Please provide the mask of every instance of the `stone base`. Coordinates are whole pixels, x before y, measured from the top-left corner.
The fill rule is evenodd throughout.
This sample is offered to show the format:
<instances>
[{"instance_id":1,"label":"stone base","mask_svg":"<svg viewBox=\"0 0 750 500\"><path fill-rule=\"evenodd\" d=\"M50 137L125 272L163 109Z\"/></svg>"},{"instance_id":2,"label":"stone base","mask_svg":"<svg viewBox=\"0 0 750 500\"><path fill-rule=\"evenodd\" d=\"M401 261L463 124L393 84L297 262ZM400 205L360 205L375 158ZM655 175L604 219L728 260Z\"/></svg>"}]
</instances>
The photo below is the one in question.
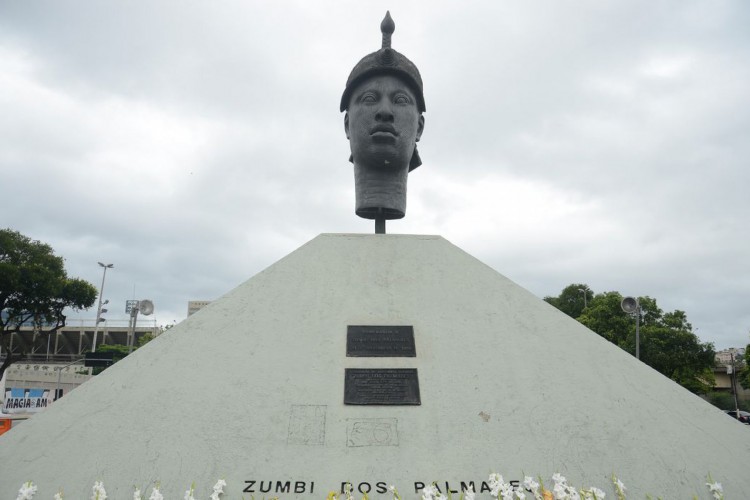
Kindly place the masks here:
<instances>
[{"instance_id":1,"label":"stone base","mask_svg":"<svg viewBox=\"0 0 750 500\"><path fill-rule=\"evenodd\" d=\"M614 471L628 487L628 498L643 498L646 493L667 498L707 497L704 484L708 472L725 486L726 498L744 498L750 490L750 431L743 426L440 237L389 235L321 235L195 314L58 401L48 409L0 437L0 497L12 497L25 480L39 484L38 498L51 498L61 486L67 498L89 498L93 482L102 479L111 498L131 498L134 484L142 488L159 481L166 498L180 498L194 481L197 497L207 498L216 479L226 478L228 499L272 497L321 499L347 481L374 498L391 498L385 486L395 484L404 499L419 498L414 489L434 481L446 492L473 482L478 493L490 472L501 472L507 480L521 480L523 473L548 478L560 471L574 486L598 486L613 496L609 478ZM345 369L417 369L419 405L344 405ZM348 325L412 326L415 356L347 357Z\"/></svg>"}]
</instances>

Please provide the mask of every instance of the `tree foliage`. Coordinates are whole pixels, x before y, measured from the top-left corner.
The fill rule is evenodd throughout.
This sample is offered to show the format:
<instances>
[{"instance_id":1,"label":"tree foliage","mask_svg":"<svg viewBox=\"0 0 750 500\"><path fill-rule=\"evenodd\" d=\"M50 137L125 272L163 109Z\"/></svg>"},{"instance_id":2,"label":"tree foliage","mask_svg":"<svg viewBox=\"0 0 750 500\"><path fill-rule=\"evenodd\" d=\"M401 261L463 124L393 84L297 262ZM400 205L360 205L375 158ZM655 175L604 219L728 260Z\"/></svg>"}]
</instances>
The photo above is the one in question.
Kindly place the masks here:
<instances>
[{"instance_id":1,"label":"tree foliage","mask_svg":"<svg viewBox=\"0 0 750 500\"><path fill-rule=\"evenodd\" d=\"M121 360L130 354L130 348L128 345L116 344L103 344L98 347L98 352L109 352L113 353L113 364ZM139 338L137 343L133 347L133 352L155 338L151 333L146 333ZM106 367L95 367L93 370L93 375L97 375L103 371Z\"/></svg>"},{"instance_id":2,"label":"tree foliage","mask_svg":"<svg viewBox=\"0 0 750 500\"><path fill-rule=\"evenodd\" d=\"M640 360L694 393L704 393L710 390L715 383L713 372L715 353L712 343L704 343L695 335L684 311L677 310L665 313L659 308L655 299L647 296L638 298L640 309ZM544 297L546 301L577 320L587 327L621 348L634 355L636 350L636 322L633 316L623 311L621 307L622 295L614 290L594 295L586 284L570 284L556 297ZM583 293L580 289L592 293L591 299L587 299L587 307L583 308Z\"/></svg>"},{"instance_id":3,"label":"tree foliage","mask_svg":"<svg viewBox=\"0 0 750 500\"><path fill-rule=\"evenodd\" d=\"M743 388L750 389L750 344L748 344L745 350L744 361L744 367L738 372L737 379Z\"/></svg>"},{"instance_id":4,"label":"tree foliage","mask_svg":"<svg viewBox=\"0 0 750 500\"><path fill-rule=\"evenodd\" d=\"M33 326L39 333L52 334L65 325L66 318L64 311L69 308L75 311L86 309L92 306L97 296L97 290L92 284L80 279L68 278L64 266L63 258L55 255L51 246L31 239L11 229L1 229L0 234L0 342L5 358L0 366L0 378L9 365L21 358L9 352L9 341L11 333L18 332L24 326Z\"/></svg>"},{"instance_id":5,"label":"tree foliage","mask_svg":"<svg viewBox=\"0 0 750 500\"><path fill-rule=\"evenodd\" d=\"M593 293L587 284L571 284L563 289L561 293L556 297L546 296L544 300L559 309L566 314L574 318L578 318L593 298Z\"/></svg>"}]
</instances>

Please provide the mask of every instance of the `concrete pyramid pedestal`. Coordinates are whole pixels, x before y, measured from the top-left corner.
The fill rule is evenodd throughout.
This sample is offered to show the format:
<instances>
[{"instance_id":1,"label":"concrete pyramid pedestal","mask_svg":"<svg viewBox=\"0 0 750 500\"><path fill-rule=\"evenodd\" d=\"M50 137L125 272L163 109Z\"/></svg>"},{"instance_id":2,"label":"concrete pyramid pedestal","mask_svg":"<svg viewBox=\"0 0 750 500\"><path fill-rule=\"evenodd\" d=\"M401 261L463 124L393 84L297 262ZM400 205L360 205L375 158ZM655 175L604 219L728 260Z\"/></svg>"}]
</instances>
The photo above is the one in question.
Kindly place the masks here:
<instances>
[{"instance_id":1,"label":"concrete pyramid pedestal","mask_svg":"<svg viewBox=\"0 0 750 500\"><path fill-rule=\"evenodd\" d=\"M521 480L523 472L548 478L559 471L575 486L598 486L612 495L609 477L615 472L629 487L630 498L643 498L645 493L671 498L707 497L704 483L708 473L724 484L728 499L750 496L750 430L690 393L440 237L395 235L327 235L314 239L13 430L0 437L0 497L9 498L27 479L39 484L38 498L50 498L62 486L68 498L89 498L94 480L103 480L111 498L132 498L133 485L143 488L158 481L167 498L180 498L193 481L197 497L207 497L216 479L226 478L229 499L273 497L323 498L346 481L377 498L387 485L395 484L404 498L417 498L415 487L435 481L445 491L473 481L478 492L490 472L501 472L507 479ZM421 405L344 405L345 368L417 369ZM347 357L347 325L413 325L416 357Z\"/></svg>"}]
</instances>

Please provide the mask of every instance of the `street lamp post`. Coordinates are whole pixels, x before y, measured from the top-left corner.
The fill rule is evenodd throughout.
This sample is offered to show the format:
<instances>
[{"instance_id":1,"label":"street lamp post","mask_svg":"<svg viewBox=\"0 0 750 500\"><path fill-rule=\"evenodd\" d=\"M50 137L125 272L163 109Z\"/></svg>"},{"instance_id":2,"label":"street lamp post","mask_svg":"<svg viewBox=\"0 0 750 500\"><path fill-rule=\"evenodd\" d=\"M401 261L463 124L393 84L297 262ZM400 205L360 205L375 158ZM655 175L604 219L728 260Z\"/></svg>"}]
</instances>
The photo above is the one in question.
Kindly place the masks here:
<instances>
[{"instance_id":1,"label":"street lamp post","mask_svg":"<svg viewBox=\"0 0 750 500\"><path fill-rule=\"evenodd\" d=\"M636 323L636 335L635 344L636 358L640 360L640 322L641 308L638 298L630 297L624 297L621 302L621 307L624 312L635 315Z\"/></svg>"},{"instance_id":2,"label":"street lamp post","mask_svg":"<svg viewBox=\"0 0 750 500\"><path fill-rule=\"evenodd\" d=\"M102 283L100 289L99 299L98 303L96 321L93 337L92 353L96 351L96 343L99 324L101 320L102 306L102 300L103 292L107 269L113 268L113 264L105 264L101 262L97 264L103 268L103 274Z\"/></svg>"},{"instance_id":3,"label":"street lamp post","mask_svg":"<svg viewBox=\"0 0 750 500\"><path fill-rule=\"evenodd\" d=\"M583 294L584 302L584 309L587 308L587 294L585 289L581 288L577 289Z\"/></svg>"},{"instance_id":4,"label":"street lamp post","mask_svg":"<svg viewBox=\"0 0 750 500\"><path fill-rule=\"evenodd\" d=\"M61 372L63 368L70 366L81 361L82 360L78 359L64 365L58 366L53 369L58 372L57 377L57 383L54 397L52 401L55 401L61 397L60 391L61 377Z\"/></svg>"},{"instance_id":5,"label":"street lamp post","mask_svg":"<svg viewBox=\"0 0 750 500\"><path fill-rule=\"evenodd\" d=\"M132 353L135 335L137 319L139 312L145 315L151 315L154 310L154 306L151 300L133 300L127 302L126 306L127 308L126 312L130 312L130 319L127 340L128 348L128 352Z\"/></svg>"},{"instance_id":6,"label":"street lamp post","mask_svg":"<svg viewBox=\"0 0 750 500\"><path fill-rule=\"evenodd\" d=\"M739 421L739 409L737 395L737 390L736 369L735 360L736 352L735 348L730 348L732 368L732 377L730 381L732 388L734 398L735 408L735 416Z\"/></svg>"}]
</instances>

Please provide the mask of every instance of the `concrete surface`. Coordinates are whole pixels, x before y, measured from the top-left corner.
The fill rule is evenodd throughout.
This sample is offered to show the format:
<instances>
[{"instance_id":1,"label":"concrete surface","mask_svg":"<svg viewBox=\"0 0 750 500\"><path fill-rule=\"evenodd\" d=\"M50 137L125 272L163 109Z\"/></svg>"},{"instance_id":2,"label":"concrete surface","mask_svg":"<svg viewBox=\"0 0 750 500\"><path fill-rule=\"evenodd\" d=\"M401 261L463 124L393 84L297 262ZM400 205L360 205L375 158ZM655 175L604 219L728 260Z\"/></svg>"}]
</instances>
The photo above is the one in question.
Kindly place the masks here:
<instances>
[{"instance_id":1,"label":"concrete surface","mask_svg":"<svg viewBox=\"0 0 750 500\"><path fill-rule=\"evenodd\" d=\"M395 484L404 498L416 498L415 483L436 483L458 491L461 482L475 481L477 491L490 472L500 472L507 479L522 479L524 473L548 477L559 471L577 486L598 486L614 497L608 478L615 472L629 488L629 498L643 498L645 493L666 498L709 498L704 484L707 473L725 485L728 499L750 496L750 428L740 424L438 236L324 234L317 237L63 398L49 409L0 437L0 496L9 498L29 478L39 484L38 498L49 498L62 486L68 498L89 498L94 480L103 480L111 498L132 498L133 485L145 487L158 480L167 497L180 498L193 481L198 496L207 498L216 479L226 478L229 500L245 497L322 498L347 480L376 498L385 485ZM345 406L343 402L344 368L418 368L422 406ZM346 358L346 325L414 325L416 358Z\"/></svg>"}]
</instances>

